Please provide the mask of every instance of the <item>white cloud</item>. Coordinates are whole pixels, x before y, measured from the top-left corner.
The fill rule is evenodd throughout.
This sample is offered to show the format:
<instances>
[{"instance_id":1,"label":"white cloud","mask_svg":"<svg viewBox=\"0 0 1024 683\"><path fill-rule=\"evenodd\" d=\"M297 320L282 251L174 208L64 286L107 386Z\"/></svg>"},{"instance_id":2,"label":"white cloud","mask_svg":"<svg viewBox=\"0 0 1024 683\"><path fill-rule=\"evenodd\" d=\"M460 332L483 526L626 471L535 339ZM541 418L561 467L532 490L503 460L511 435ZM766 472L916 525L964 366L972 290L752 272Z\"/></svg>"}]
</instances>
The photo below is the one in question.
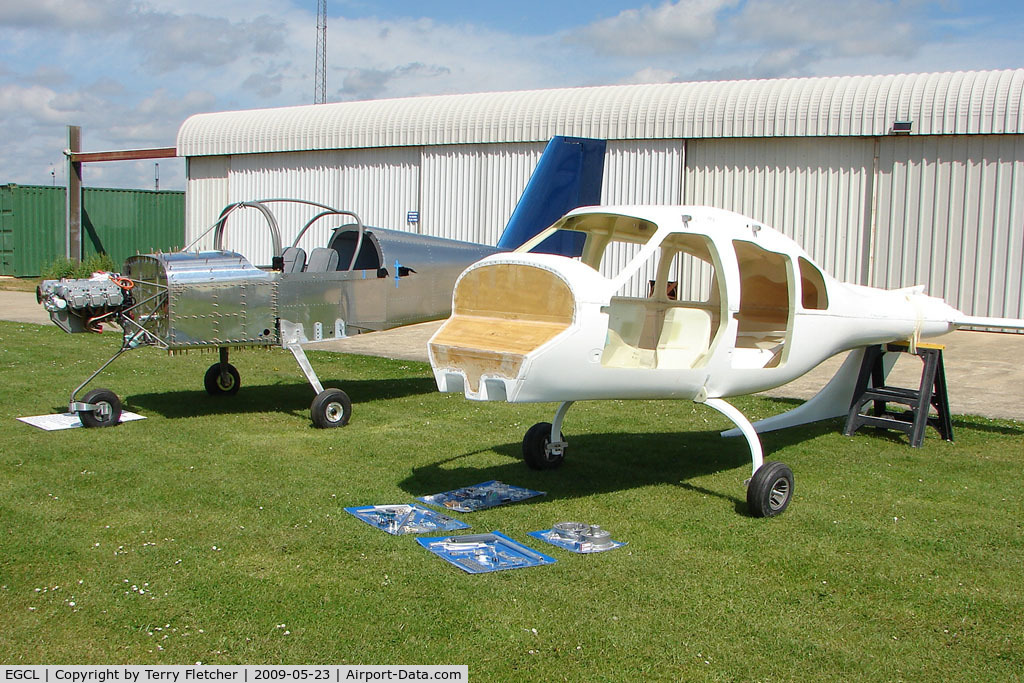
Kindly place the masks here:
<instances>
[{"instance_id":1,"label":"white cloud","mask_svg":"<svg viewBox=\"0 0 1024 683\"><path fill-rule=\"evenodd\" d=\"M36 120L49 123L57 123L64 119L66 108L54 106L58 100L57 93L53 90L47 87L39 85L28 86L12 85L0 85L0 112L5 119L26 120Z\"/></svg>"},{"instance_id":2,"label":"white cloud","mask_svg":"<svg viewBox=\"0 0 1024 683\"><path fill-rule=\"evenodd\" d=\"M861 0L855 3L837 0L749 0L731 23L737 33L764 45L792 47L796 45L815 45L823 55L872 55L905 56L913 53L921 44L921 37L917 28L923 21L920 2L893 2L889 0Z\"/></svg>"},{"instance_id":3,"label":"white cloud","mask_svg":"<svg viewBox=\"0 0 1024 683\"><path fill-rule=\"evenodd\" d=\"M613 17L596 22L567 34L566 41L585 45L599 54L634 56L687 53L695 51L699 46L714 39L719 30L719 14L737 5L740 0L679 0L675 2L666 2L656 7L646 6L636 9L628 9Z\"/></svg>"},{"instance_id":4,"label":"white cloud","mask_svg":"<svg viewBox=\"0 0 1024 683\"><path fill-rule=\"evenodd\" d=\"M385 69L369 69L365 68L342 70L345 74L342 87L337 93L340 99L366 99L379 98L390 90L401 89L403 80L414 82L421 88L425 81L451 74L451 69L441 66L431 66L416 62Z\"/></svg>"},{"instance_id":5,"label":"white cloud","mask_svg":"<svg viewBox=\"0 0 1024 683\"><path fill-rule=\"evenodd\" d=\"M678 80L679 76L675 71L668 69L646 67L637 71L622 81L625 84L639 84L666 83Z\"/></svg>"},{"instance_id":6,"label":"white cloud","mask_svg":"<svg viewBox=\"0 0 1024 683\"><path fill-rule=\"evenodd\" d=\"M150 13L141 17L133 29L135 47L142 53L147 64L159 73L193 65L219 67L253 55L271 55L280 53L285 49L287 32L286 27L282 22L267 16L260 16L253 19L233 22L223 18L209 17L195 14L181 15Z\"/></svg>"},{"instance_id":7,"label":"white cloud","mask_svg":"<svg viewBox=\"0 0 1024 683\"><path fill-rule=\"evenodd\" d=\"M86 2L79 0L7 0L0 4L0 25L30 29L91 30L120 25L130 11L131 3L127 0L93 0Z\"/></svg>"}]
</instances>

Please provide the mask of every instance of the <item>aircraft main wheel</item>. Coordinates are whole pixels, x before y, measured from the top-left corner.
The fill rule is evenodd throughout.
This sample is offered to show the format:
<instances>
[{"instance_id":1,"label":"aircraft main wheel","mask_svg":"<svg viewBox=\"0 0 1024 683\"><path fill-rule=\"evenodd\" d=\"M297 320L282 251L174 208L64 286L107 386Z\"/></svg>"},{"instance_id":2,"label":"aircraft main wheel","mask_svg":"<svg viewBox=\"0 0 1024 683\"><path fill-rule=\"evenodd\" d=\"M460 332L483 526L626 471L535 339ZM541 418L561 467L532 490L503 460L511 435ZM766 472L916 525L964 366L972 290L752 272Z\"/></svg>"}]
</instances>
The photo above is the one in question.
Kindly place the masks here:
<instances>
[{"instance_id":1,"label":"aircraft main wheel","mask_svg":"<svg viewBox=\"0 0 1024 683\"><path fill-rule=\"evenodd\" d=\"M344 391L334 388L328 388L317 395L311 406L311 415L314 425L318 428L327 428L342 427L348 424L352 410L351 400Z\"/></svg>"},{"instance_id":2,"label":"aircraft main wheel","mask_svg":"<svg viewBox=\"0 0 1024 683\"><path fill-rule=\"evenodd\" d=\"M204 385L207 392L211 395L233 395L238 392L240 385L240 376L236 368L230 364L214 363L207 371L204 378ZM222 366L224 370L222 373Z\"/></svg>"},{"instance_id":3,"label":"aircraft main wheel","mask_svg":"<svg viewBox=\"0 0 1024 683\"><path fill-rule=\"evenodd\" d=\"M789 467L780 462L765 462L754 474L747 488L747 498L748 508L751 514L756 517L770 517L783 513L792 498L794 482L793 474Z\"/></svg>"},{"instance_id":4,"label":"aircraft main wheel","mask_svg":"<svg viewBox=\"0 0 1024 683\"><path fill-rule=\"evenodd\" d=\"M83 397L82 402L94 405L95 409L78 411L78 415L84 427L88 428L113 426L119 423L122 411L121 402L115 393L107 389L96 389L89 392Z\"/></svg>"},{"instance_id":5,"label":"aircraft main wheel","mask_svg":"<svg viewBox=\"0 0 1024 683\"><path fill-rule=\"evenodd\" d=\"M552 424L547 422L542 422L534 425L526 432L522 444L522 451L525 462L531 469L540 470L554 469L560 467L564 459L566 448L562 447L557 453L549 453L547 447L550 443ZM564 442L564 436L560 433L560 440Z\"/></svg>"}]
</instances>

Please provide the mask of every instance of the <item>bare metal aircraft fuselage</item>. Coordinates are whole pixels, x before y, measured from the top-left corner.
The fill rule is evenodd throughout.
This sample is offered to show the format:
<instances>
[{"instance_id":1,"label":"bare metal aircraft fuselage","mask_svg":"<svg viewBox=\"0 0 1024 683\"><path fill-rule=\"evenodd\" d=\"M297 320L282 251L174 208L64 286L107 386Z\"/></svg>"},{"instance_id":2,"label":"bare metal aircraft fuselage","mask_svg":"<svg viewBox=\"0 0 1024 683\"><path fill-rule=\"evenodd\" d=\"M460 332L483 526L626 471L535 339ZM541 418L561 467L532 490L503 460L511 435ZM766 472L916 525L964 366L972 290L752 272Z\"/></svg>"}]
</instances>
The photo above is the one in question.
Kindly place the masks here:
<instances>
[{"instance_id":1,"label":"bare metal aircraft fuselage","mask_svg":"<svg viewBox=\"0 0 1024 683\"><path fill-rule=\"evenodd\" d=\"M210 394L235 394L240 386L239 372L228 361L230 348L280 346L291 351L316 394L310 413L317 427L344 426L351 415L351 400L341 389L324 388L301 348L303 344L437 319L450 312L450 292L460 272L469 264L498 250L482 245L363 226L360 221L334 229L326 245L307 253L295 245L315 219L353 214L316 205L322 211L301 230L290 247L281 249L278 225L264 202L245 202L227 208L215 226L214 245L222 245L228 214L240 208L257 208L266 215L276 257L271 267L255 267L243 255L227 250L146 254L128 258L122 273L85 280L44 281L37 294L56 324L69 332L96 331L103 322L114 322L123 329L122 349L73 392L69 406L89 427L118 423L121 402L113 392L98 388L77 401L76 394L123 352L142 346L153 346L171 351L217 348L221 359L207 370L204 384Z\"/></svg>"}]
</instances>

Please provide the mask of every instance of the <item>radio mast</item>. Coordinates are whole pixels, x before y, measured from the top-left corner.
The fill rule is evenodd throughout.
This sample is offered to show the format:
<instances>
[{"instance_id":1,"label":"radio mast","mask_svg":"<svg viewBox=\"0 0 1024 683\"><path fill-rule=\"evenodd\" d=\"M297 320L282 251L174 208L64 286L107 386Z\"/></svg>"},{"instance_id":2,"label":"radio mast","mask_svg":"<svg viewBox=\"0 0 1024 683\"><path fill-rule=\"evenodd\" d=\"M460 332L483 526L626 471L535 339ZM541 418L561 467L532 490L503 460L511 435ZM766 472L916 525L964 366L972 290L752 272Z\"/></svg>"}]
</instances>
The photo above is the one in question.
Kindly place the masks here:
<instances>
[{"instance_id":1,"label":"radio mast","mask_svg":"<svg viewBox=\"0 0 1024 683\"><path fill-rule=\"evenodd\" d=\"M327 29L327 0L318 0L318 7L316 31L315 85L314 104L322 104L326 102L326 51Z\"/></svg>"}]
</instances>

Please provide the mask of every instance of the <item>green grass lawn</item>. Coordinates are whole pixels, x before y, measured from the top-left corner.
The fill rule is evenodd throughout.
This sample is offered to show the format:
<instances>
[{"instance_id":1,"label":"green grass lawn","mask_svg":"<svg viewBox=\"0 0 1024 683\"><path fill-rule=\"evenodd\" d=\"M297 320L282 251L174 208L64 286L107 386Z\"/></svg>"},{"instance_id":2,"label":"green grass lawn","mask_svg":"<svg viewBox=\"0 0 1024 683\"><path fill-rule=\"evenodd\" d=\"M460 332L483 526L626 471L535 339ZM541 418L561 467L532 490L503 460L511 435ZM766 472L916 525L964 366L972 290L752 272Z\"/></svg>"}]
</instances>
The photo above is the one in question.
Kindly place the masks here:
<instances>
[{"instance_id":1,"label":"green grass lawn","mask_svg":"<svg viewBox=\"0 0 1024 683\"><path fill-rule=\"evenodd\" d=\"M355 402L351 425L341 430L315 430L307 412L313 395L290 355L282 350L233 353L243 387L233 399L206 396L201 377L216 354L170 356L150 348L125 355L93 383L117 391L126 407L149 418L107 429L42 432L14 418L65 410L70 391L117 349L116 334L67 336L54 327L0 322L0 660L4 663L109 663L468 664L472 680L829 680L1016 680L1024 670L1024 505L1021 494L1024 424L971 417L955 417L956 443L942 442L931 430L922 449L910 449L904 437L866 430L845 438L837 421L765 435L766 458L786 462L796 474L795 498L783 516L766 520L747 517L743 481L750 474L746 442L717 436L728 424L712 410L686 402L611 402L576 405L565 423L571 450L561 470L534 473L518 457L522 435L535 421L551 419L552 405L481 404L438 393L424 364L327 353L309 354L324 384L345 388ZM344 506L409 502L416 497L494 479L544 491L545 497L459 517L479 532L498 530L558 558L553 566L468 576L419 547L410 536L392 537L345 514ZM628 546L598 555L575 555L535 541L525 534L568 519L600 524ZM788 409L789 402L751 397L736 402L754 420Z\"/></svg>"}]
</instances>

